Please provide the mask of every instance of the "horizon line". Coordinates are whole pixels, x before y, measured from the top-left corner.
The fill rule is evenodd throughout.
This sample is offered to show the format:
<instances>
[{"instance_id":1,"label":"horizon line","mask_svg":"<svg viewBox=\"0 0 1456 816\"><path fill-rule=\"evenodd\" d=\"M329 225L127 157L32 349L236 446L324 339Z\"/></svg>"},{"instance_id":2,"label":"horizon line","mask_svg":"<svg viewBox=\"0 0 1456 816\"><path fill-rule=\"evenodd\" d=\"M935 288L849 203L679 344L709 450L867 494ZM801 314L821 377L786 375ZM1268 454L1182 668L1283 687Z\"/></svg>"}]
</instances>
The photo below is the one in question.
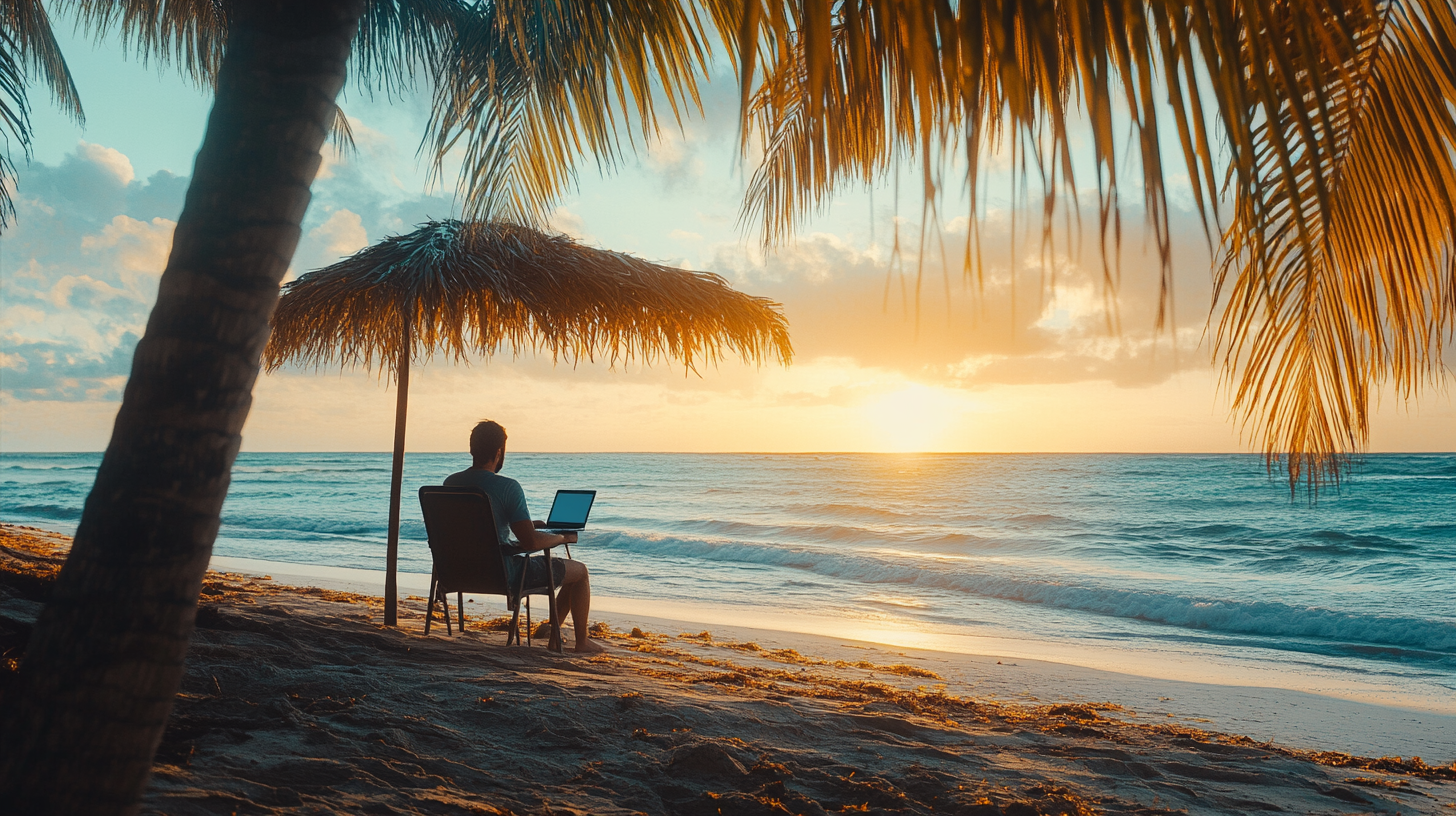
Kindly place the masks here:
<instances>
[{"instance_id":1,"label":"horizon line","mask_svg":"<svg viewBox=\"0 0 1456 816\"><path fill-rule=\"evenodd\" d=\"M751 451L607 450L584 451L576 450L514 450L514 454L582 455L731 455L776 456L832 455L915 456L1043 456L1047 455L1146 456L1250 456L1265 457L1264 453L1253 451L953 451L866 451L844 450L800 451ZM392 450L250 450L238 452L240 456L246 454L306 454L325 455L348 454L370 454L391 455ZM1347 455L1352 458L1393 455L1456 455L1456 451L1444 450L1424 450L1420 451L1371 451ZM104 454L105 450L65 450L9 451L0 450L0 455ZM469 451L457 450L406 450L404 454L439 454L469 456Z\"/></svg>"}]
</instances>

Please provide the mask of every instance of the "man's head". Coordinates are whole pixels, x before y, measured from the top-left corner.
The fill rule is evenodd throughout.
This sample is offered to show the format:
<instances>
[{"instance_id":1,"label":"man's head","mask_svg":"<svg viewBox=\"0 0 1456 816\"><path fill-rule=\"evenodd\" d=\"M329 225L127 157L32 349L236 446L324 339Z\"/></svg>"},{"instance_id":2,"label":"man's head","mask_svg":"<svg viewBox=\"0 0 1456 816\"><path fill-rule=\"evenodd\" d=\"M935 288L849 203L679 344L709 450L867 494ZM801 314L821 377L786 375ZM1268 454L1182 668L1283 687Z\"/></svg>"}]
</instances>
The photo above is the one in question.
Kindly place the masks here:
<instances>
[{"instance_id":1,"label":"man's head","mask_svg":"<svg viewBox=\"0 0 1456 816\"><path fill-rule=\"evenodd\" d=\"M473 429L470 436L470 449L474 467L498 472L503 459L507 435L505 429L495 421L486 420L478 423Z\"/></svg>"}]
</instances>

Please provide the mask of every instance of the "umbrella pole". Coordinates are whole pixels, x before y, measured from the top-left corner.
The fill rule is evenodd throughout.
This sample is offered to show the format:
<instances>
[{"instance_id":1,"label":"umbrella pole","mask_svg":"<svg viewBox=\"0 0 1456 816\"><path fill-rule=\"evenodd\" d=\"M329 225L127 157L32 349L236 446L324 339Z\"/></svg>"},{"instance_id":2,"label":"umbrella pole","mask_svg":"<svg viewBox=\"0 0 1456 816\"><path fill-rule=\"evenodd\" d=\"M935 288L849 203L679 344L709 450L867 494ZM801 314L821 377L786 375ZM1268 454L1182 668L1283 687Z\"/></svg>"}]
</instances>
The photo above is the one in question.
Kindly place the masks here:
<instances>
[{"instance_id":1,"label":"umbrella pole","mask_svg":"<svg viewBox=\"0 0 1456 816\"><path fill-rule=\"evenodd\" d=\"M404 319L402 345L397 368L397 397L392 467L385 589L385 626L397 626L397 567L402 481L407 411L411 341L411 331L408 315Z\"/></svg>"}]
</instances>

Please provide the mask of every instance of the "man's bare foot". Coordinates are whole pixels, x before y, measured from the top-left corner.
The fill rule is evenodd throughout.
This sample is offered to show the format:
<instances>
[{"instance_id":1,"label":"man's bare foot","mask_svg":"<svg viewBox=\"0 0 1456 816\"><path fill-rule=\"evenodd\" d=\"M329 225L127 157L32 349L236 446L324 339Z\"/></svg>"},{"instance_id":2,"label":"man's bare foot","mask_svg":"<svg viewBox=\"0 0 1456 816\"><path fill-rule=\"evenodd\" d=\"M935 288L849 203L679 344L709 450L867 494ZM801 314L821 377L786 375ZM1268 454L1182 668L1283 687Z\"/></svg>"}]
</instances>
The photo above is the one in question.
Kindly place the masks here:
<instances>
[{"instance_id":1,"label":"man's bare foot","mask_svg":"<svg viewBox=\"0 0 1456 816\"><path fill-rule=\"evenodd\" d=\"M578 642L573 650L578 653L589 654L600 653L606 651L605 647L596 641L589 639L584 641Z\"/></svg>"}]
</instances>

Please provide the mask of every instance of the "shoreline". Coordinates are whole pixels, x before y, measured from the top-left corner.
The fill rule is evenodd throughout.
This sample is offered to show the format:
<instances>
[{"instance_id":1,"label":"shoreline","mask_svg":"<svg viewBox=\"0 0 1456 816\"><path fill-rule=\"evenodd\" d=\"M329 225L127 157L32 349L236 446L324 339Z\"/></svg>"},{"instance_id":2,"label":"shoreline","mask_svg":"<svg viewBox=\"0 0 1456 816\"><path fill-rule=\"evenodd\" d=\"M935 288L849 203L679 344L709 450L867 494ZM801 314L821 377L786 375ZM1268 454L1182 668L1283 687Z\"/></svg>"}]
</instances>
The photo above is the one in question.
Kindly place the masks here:
<instances>
[{"instance_id":1,"label":"shoreline","mask_svg":"<svg viewBox=\"0 0 1456 816\"><path fill-rule=\"evenodd\" d=\"M186 677L158 756L144 813L298 812L302 810L510 813L700 813L957 812L991 816L1104 813L1357 812L1449 813L1456 804L1456 764L1437 767L1412 759L1373 759L1221 732L1184 714L1128 705L1139 692L1117 676L1078 688L1090 675L1072 668L876 647L847 641L726 628L708 633L645 620L597 627L608 654L587 658L503 645L504 634L489 615L471 614L465 635L422 634L422 603L405 599L398 629L382 627L377 597L213 572L206 579ZM6 525L0 527L0 576L53 574L66 543L62 536ZM40 607L35 579L0 584L0 624L26 627Z\"/></svg>"},{"instance_id":2,"label":"shoreline","mask_svg":"<svg viewBox=\"0 0 1456 816\"><path fill-rule=\"evenodd\" d=\"M748 615L751 624L726 622L723 609L609 596L595 596L592 617L622 630L637 626L656 631L710 630L743 641L771 642L807 653L841 655L851 649L915 655L962 679L961 692L1020 702L1079 702L1111 700L1181 722L1302 748L1335 750L1364 755L1412 754L1443 763L1456 761L1456 714L1345 696L1272 686L1184 679L1110 670L1027 655L1025 651L956 651L953 647L925 648L872 639L829 635L823 630L840 621L824 618L794 627L761 627L765 614ZM221 556L213 556L209 569L255 577L267 575L280 586L317 588L380 598L383 571ZM398 581L400 597L422 599L428 592L429 575L400 571ZM504 611L503 599L466 596L468 602L489 605L497 614ZM1003 673L1008 665L1017 669L1015 679L986 675L987 670Z\"/></svg>"},{"instance_id":3,"label":"shoreline","mask_svg":"<svg viewBox=\"0 0 1456 816\"><path fill-rule=\"evenodd\" d=\"M1374 468L1356 494L1301 509L1258 474L1227 463L1151 455L1147 464L1049 460L1033 467L950 465L863 468L842 457L802 462L663 461L624 481L613 458L582 455L518 461L527 484L608 485L610 512L576 552L592 568L599 609L716 626L734 624L919 648L1069 664L1142 677L1301 691L1411 711L1456 716L1456 624L1439 569L1455 543L1438 528L1423 533L1422 519L1438 518L1453 485L1449 460L1404 457ZM387 487L389 469L363 455L262 454L237 469L215 555L383 570L384 533L378 498ZM60 516L78 514L94 473L79 460L44 458L14 462L15 511L42 528L73 531ZM424 574L431 566L420 516L408 501L403 509L400 568ZM454 453L414 459L411 484L436 482ZM753 491L718 490L726 468ZM378 595L383 573L365 574L359 590ZM1128 502L1114 506L1097 499L1106 489ZM530 494L534 506L551 499L547 490ZM319 567L293 565L288 573L319 572ZM1208 501L1183 502L1182 490Z\"/></svg>"},{"instance_id":4,"label":"shoreline","mask_svg":"<svg viewBox=\"0 0 1456 816\"><path fill-rule=\"evenodd\" d=\"M896 630L883 628L884 639L827 634L841 620L793 618L771 627L768 613L611 596L593 598L593 618L627 630L634 626L663 631L708 630L732 634L733 640L773 642L814 654L859 649L917 655L965 678L963 693L989 694L1007 700L1095 701L1111 699L1138 710L1147 710L1182 721L1291 745L1376 755L1412 752L1446 762L1456 760L1456 700L1448 700L1448 712L1350 696L1243 682L1182 679L1175 673L1154 675L1112 670L1057 660L1023 649L961 651L955 645L1014 645L988 638L932 638L939 648L895 643ZM376 595L383 583L382 571L215 556L211 565L220 571L270 576L281 583ZM428 574L398 573L400 597L428 593ZM1018 680L992 680L984 671L1011 665L1018 667ZM476 598L477 602L503 607L499 599Z\"/></svg>"}]
</instances>

